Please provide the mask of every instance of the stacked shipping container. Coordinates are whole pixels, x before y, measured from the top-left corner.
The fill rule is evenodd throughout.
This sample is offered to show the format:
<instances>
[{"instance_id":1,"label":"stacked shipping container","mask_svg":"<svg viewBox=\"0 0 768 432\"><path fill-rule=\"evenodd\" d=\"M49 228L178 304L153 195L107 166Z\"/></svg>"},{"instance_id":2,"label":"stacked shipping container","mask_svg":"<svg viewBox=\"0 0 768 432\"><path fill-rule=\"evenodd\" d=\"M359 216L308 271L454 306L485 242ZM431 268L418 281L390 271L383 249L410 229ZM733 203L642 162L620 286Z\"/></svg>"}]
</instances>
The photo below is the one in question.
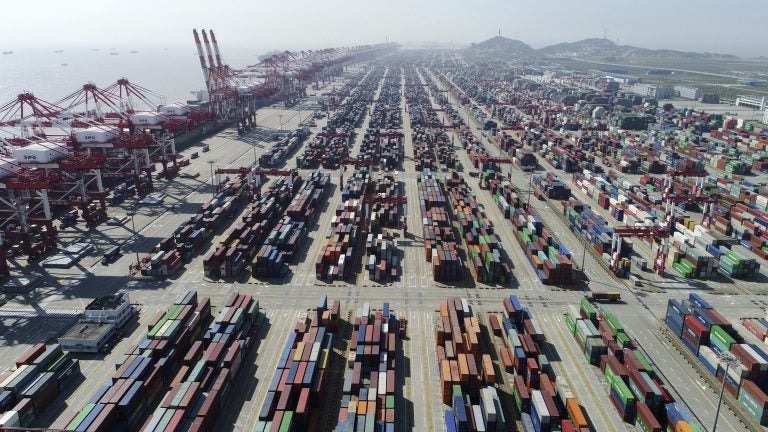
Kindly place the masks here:
<instances>
[{"instance_id":1,"label":"stacked shipping container","mask_svg":"<svg viewBox=\"0 0 768 432\"><path fill-rule=\"evenodd\" d=\"M458 280L461 276L462 265L458 253L456 240L451 217L446 211L446 200L443 194L442 183L432 171L425 170L424 174L418 175L419 197L419 203L421 212L426 261L432 263L434 281L449 281Z\"/></svg>"},{"instance_id":2,"label":"stacked shipping container","mask_svg":"<svg viewBox=\"0 0 768 432\"><path fill-rule=\"evenodd\" d=\"M399 343L399 326L397 316L390 311L389 304L385 302L381 311L371 311L367 302L357 310L354 318L353 329L347 356L348 367L345 371L341 407L339 413L337 431L376 430L384 432L394 432L397 413L395 409L395 389L400 372L397 368L397 352Z\"/></svg>"},{"instance_id":3,"label":"stacked shipping container","mask_svg":"<svg viewBox=\"0 0 768 432\"><path fill-rule=\"evenodd\" d=\"M743 343L743 338L727 319L714 310L706 300L696 293L691 293L688 300L679 301L671 298L668 302L665 322L670 330L718 381L724 382L724 387L756 422L762 425L768 425L768 396L764 390L768 382L768 352L763 345ZM735 361L725 367L718 356L723 353L730 353ZM757 335L762 334L752 322L744 326Z\"/></svg>"},{"instance_id":4,"label":"stacked shipping container","mask_svg":"<svg viewBox=\"0 0 768 432\"><path fill-rule=\"evenodd\" d=\"M62 351L61 346L57 344L49 346L39 343L29 348L16 360L15 368L7 371L0 375L0 412L4 414L0 418L0 425L7 427L30 427L34 421L53 401L73 378L80 375L79 362L71 357L68 351Z\"/></svg>"},{"instance_id":5,"label":"stacked shipping container","mask_svg":"<svg viewBox=\"0 0 768 432\"><path fill-rule=\"evenodd\" d=\"M76 430L109 431L114 427L137 431L144 422L147 413L151 411L170 382L170 378L182 367L183 359L194 341L200 337L202 327L210 318L210 300L206 298L198 303L197 292L191 291L185 294L165 312L161 311L149 322L147 336L116 363L116 371L107 384L99 389L67 426L66 430Z\"/></svg>"},{"instance_id":6,"label":"stacked shipping container","mask_svg":"<svg viewBox=\"0 0 768 432\"><path fill-rule=\"evenodd\" d=\"M173 236L163 239L155 248L153 255L144 257L142 269L142 274L147 276L164 277L170 276L179 270L184 260L189 259L198 251L206 239L219 229L225 219L229 218L245 202L248 190L248 184L243 176L234 181L224 183L221 189L210 202L203 205L196 215L177 229Z\"/></svg>"},{"instance_id":7,"label":"stacked shipping container","mask_svg":"<svg viewBox=\"0 0 768 432\"><path fill-rule=\"evenodd\" d=\"M565 321L569 330L574 336L591 364L598 364L606 380L610 385L610 400L624 421L636 424L641 430L662 432L664 424L673 430L679 430L681 421L694 430L698 425L692 416L669 417L667 413L671 410L676 412L680 410L681 404L675 404L650 362L636 342L628 337L618 317L605 306L601 306L599 310L586 299L582 299L579 309L571 305L565 315Z\"/></svg>"},{"instance_id":8,"label":"stacked shipping container","mask_svg":"<svg viewBox=\"0 0 768 432\"><path fill-rule=\"evenodd\" d=\"M513 232L536 274L543 284L552 285L566 285L572 283L572 265L569 251L564 247L558 244L551 232L544 225L540 218L531 207L527 205L517 189L512 186L508 181L493 181L490 185L491 192L497 205L507 219L508 217L515 228Z\"/></svg>"},{"instance_id":9,"label":"stacked shipping container","mask_svg":"<svg viewBox=\"0 0 768 432\"><path fill-rule=\"evenodd\" d=\"M184 354L181 367L176 374L169 389L161 399L160 404L141 429L145 431L214 431L219 412L227 405L230 390L237 382L238 375L259 331L259 323L262 317L258 301L249 295L233 293L199 340L195 341Z\"/></svg>"},{"instance_id":10,"label":"stacked shipping container","mask_svg":"<svg viewBox=\"0 0 768 432\"><path fill-rule=\"evenodd\" d=\"M489 316L490 325L496 335L500 337L503 343L500 350L500 358L505 371L512 374L512 386L515 405L522 418L523 428L526 432L539 432L559 429L584 431L589 430L589 424L586 418L586 414L563 377L558 375L547 357L539 347L546 339L528 310L522 306L517 297L513 295L504 298L503 303L504 314L500 315L493 314Z\"/></svg>"},{"instance_id":11,"label":"stacked shipping container","mask_svg":"<svg viewBox=\"0 0 768 432\"><path fill-rule=\"evenodd\" d=\"M443 403L452 407L445 419L449 431L495 431L506 422L498 396L493 386L497 381L496 374L489 354L484 353L479 349L480 326L478 317L474 315L467 301L457 297L450 297L447 301L440 304L440 315L436 323L437 359L439 366L442 397Z\"/></svg>"},{"instance_id":12,"label":"stacked shipping container","mask_svg":"<svg viewBox=\"0 0 768 432\"><path fill-rule=\"evenodd\" d=\"M493 223L488 218L481 206L477 204L472 191L461 176L454 171L450 178L446 180L449 200L452 207L452 211L458 222L460 235L464 240L468 253L470 267L477 281L489 284L498 283L502 284L509 280L511 273L511 269L498 237L494 233Z\"/></svg>"},{"instance_id":13,"label":"stacked shipping container","mask_svg":"<svg viewBox=\"0 0 768 432\"><path fill-rule=\"evenodd\" d=\"M301 185L303 180L295 172L294 175L278 177L268 185L267 190L257 198L243 217L241 222L229 232L216 248L209 253L204 260L204 270L207 277L219 276L227 278L237 277L255 255L260 245L275 225L277 219L285 207L288 200Z\"/></svg>"},{"instance_id":14,"label":"stacked shipping container","mask_svg":"<svg viewBox=\"0 0 768 432\"><path fill-rule=\"evenodd\" d=\"M274 225L266 236L251 262L253 277L276 277L285 275L288 271L288 265L293 259L297 249L307 232L307 225L314 221L314 214L321 201L326 195L330 177L318 171L311 174L308 179L301 188L293 197L282 216Z\"/></svg>"},{"instance_id":15,"label":"stacked shipping container","mask_svg":"<svg viewBox=\"0 0 768 432\"><path fill-rule=\"evenodd\" d=\"M329 310L327 297L323 296L316 309L311 310L305 318L297 322L296 327L289 337L278 361L277 369L270 383L266 397L259 413L259 420L253 432L286 431L315 431L319 426L318 421L320 413L319 408L327 386L327 373L329 356L333 349L334 332L338 325L340 308L340 303L335 300Z\"/></svg>"}]
</instances>

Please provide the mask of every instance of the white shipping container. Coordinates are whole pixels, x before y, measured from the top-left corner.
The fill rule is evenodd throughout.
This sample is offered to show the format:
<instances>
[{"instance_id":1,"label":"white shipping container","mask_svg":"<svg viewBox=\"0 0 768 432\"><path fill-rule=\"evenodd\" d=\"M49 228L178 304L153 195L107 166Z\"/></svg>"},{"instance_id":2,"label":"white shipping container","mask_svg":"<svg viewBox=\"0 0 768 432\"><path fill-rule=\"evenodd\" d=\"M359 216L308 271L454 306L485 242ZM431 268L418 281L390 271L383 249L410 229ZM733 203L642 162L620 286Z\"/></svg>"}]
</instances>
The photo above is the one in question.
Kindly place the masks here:
<instances>
[{"instance_id":1,"label":"white shipping container","mask_svg":"<svg viewBox=\"0 0 768 432\"><path fill-rule=\"evenodd\" d=\"M50 163L62 158L69 152L65 144L59 143L43 142L45 143L37 143L22 147L13 147L13 158L22 163Z\"/></svg>"},{"instance_id":2,"label":"white shipping container","mask_svg":"<svg viewBox=\"0 0 768 432\"><path fill-rule=\"evenodd\" d=\"M134 114L130 118L131 122L139 126L152 126L161 124L164 121L161 115L155 112L139 112Z\"/></svg>"},{"instance_id":3,"label":"white shipping container","mask_svg":"<svg viewBox=\"0 0 768 432\"><path fill-rule=\"evenodd\" d=\"M497 418L497 414L496 409L494 402L494 397L496 393L495 389L490 387L486 387L481 389L481 406L483 414L483 418L487 426L490 423L496 422Z\"/></svg>"},{"instance_id":4,"label":"white shipping container","mask_svg":"<svg viewBox=\"0 0 768 432\"><path fill-rule=\"evenodd\" d=\"M378 383L378 387L377 391L378 395L386 395L387 379L387 373L385 372L379 372Z\"/></svg>"},{"instance_id":5,"label":"white shipping container","mask_svg":"<svg viewBox=\"0 0 768 432\"><path fill-rule=\"evenodd\" d=\"M18 411L7 411L0 416L0 426L3 427L10 428L17 427L21 427Z\"/></svg>"},{"instance_id":6,"label":"white shipping container","mask_svg":"<svg viewBox=\"0 0 768 432\"><path fill-rule=\"evenodd\" d=\"M165 115L178 116L182 116L186 115L190 113L190 108L188 105L180 103L172 103L174 104L162 105L159 108L159 113Z\"/></svg>"},{"instance_id":7,"label":"white shipping container","mask_svg":"<svg viewBox=\"0 0 768 432\"><path fill-rule=\"evenodd\" d=\"M118 136L118 128L110 126L97 126L74 131L75 140L79 143L105 143L110 142Z\"/></svg>"}]
</instances>

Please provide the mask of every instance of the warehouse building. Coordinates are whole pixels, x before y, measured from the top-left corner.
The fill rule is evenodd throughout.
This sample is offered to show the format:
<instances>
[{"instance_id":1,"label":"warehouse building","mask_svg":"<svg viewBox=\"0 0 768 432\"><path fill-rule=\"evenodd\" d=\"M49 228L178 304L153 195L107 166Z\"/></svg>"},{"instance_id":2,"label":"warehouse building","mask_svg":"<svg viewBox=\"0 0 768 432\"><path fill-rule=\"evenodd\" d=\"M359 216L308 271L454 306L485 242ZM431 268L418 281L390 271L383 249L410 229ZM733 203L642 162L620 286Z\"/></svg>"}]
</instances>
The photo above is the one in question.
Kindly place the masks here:
<instances>
[{"instance_id":1,"label":"warehouse building","mask_svg":"<svg viewBox=\"0 0 768 432\"><path fill-rule=\"evenodd\" d=\"M662 99L671 97L675 95L675 89L671 86L667 86L651 84L636 84L629 87L627 89L633 93L638 94L642 96L654 98L658 99Z\"/></svg>"},{"instance_id":2,"label":"warehouse building","mask_svg":"<svg viewBox=\"0 0 768 432\"><path fill-rule=\"evenodd\" d=\"M699 88L690 87L686 86L674 86L675 95L684 98L694 100L698 100L701 96L701 92Z\"/></svg>"}]
</instances>

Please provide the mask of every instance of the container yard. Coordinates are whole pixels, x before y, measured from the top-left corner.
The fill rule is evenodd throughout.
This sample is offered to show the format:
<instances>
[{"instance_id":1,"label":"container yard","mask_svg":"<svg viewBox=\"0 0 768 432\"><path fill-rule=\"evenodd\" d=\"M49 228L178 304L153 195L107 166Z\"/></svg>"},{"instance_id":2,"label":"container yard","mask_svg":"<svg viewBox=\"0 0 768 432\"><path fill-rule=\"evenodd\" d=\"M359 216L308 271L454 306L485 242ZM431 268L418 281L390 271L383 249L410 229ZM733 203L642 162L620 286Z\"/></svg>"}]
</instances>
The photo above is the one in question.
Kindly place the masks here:
<instances>
[{"instance_id":1,"label":"container yard","mask_svg":"<svg viewBox=\"0 0 768 432\"><path fill-rule=\"evenodd\" d=\"M243 69L228 66L212 30L193 32L206 91L198 101L168 102L153 91L124 78L104 88L89 85L53 104L26 92L0 108L0 336L0 427L79 431L514 431L687 431L708 430L749 431L768 428L768 265L768 128L705 104L690 109L633 92L598 68L572 71L548 57L535 63L470 56L471 49L402 49L394 42L301 52L278 51ZM120 292L129 292L132 315L93 350L65 344L98 338L111 318L91 301Z\"/></svg>"}]
</instances>

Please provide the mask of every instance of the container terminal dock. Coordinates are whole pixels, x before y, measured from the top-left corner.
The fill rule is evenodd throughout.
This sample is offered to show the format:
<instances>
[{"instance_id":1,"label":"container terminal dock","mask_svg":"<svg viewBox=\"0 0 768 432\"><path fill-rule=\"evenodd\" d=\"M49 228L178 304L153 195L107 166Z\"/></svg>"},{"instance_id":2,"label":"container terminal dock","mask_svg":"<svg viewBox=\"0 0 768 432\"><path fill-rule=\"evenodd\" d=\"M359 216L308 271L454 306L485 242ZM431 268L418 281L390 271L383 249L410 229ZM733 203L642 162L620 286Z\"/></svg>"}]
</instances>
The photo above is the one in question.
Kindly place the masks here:
<instances>
[{"instance_id":1,"label":"container terminal dock","mask_svg":"<svg viewBox=\"0 0 768 432\"><path fill-rule=\"evenodd\" d=\"M153 91L123 78L103 89L91 83L53 103L26 93L0 107L0 272L2 279L0 374L0 426L1 430L151 431L712 431L755 431L768 426L768 264L768 131L735 115L707 113L706 105L684 109L610 85L596 72L572 72L476 59L451 50L405 50L392 43L276 54L242 70L228 66L212 31L193 31L205 84L199 100L166 104Z\"/></svg>"}]
</instances>

